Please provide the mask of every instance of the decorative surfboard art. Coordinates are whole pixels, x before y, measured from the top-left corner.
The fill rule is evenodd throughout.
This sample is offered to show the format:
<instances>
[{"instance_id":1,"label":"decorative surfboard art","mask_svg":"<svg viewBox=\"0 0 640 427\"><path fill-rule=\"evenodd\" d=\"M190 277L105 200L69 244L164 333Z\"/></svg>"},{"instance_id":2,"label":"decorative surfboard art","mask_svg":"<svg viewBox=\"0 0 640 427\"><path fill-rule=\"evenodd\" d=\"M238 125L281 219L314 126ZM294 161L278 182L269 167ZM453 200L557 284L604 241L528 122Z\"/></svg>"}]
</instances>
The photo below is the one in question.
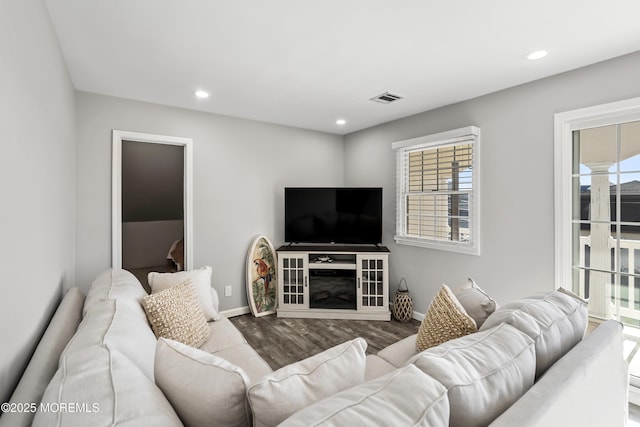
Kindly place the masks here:
<instances>
[{"instance_id":1,"label":"decorative surfboard art","mask_svg":"<svg viewBox=\"0 0 640 427\"><path fill-rule=\"evenodd\" d=\"M247 292L247 297L252 314L256 317L272 314L276 312L277 298L277 272L276 253L272 244L265 236L259 235L253 241L248 252L247 259L247 274L246 278Z\"/></svg>"}]
</instances>

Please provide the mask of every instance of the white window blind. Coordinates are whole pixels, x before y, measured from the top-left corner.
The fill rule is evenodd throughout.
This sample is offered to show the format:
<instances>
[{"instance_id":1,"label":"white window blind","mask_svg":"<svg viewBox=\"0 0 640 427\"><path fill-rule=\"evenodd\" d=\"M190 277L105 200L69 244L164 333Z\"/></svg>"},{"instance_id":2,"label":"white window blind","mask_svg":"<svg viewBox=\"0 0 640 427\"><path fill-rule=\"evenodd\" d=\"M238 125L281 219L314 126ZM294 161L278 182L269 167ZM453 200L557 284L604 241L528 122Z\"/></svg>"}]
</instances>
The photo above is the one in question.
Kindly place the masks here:
<instances>
[{"instance_id":1,"label":"white window blind","mask_svg":"<svg viewBox=\"0 0 640 427\"><path fill-rule=\"evenodd\" d=\"M394 143L392 147L397 151L396 234L395 239L397 243L475 254L479 254L478 211L478 159L479 129L473 126Z\"/></svg>"}]
</instances>

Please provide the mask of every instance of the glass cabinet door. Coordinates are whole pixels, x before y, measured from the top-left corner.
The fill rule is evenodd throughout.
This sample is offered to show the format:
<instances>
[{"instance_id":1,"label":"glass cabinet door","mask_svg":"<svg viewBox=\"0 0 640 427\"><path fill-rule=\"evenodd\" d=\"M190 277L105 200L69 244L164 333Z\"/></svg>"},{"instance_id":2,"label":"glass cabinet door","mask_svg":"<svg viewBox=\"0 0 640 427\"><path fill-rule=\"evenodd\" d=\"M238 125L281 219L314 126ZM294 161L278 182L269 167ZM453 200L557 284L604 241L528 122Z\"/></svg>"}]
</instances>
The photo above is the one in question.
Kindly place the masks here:
<instances>
[{"instance_id":1,"label":"glass cabinet door","mask_svg":"<svg viewBox=\"0 0 640 427\"><path fill-rule=\"evenodd\" d=\"M357 258L357 286L358 310L388 310L388 288L386 284L388 280L387 261L387 256L365 255L359 255Z\"/></svg>"},{"instance_id":2,"label":"glass cabinet door","mask_svg":"<svg viewBox=\"0 0 640 427\"><path fill-rule=\"evenodd\" d=\"M281 254L278 256L282 257L280 264L282 271L280 271L280 277L282 281L282 286L280 294L280 306L291 308L308 308L308 267L307 254Z\"/></svg>"}]
</instances>

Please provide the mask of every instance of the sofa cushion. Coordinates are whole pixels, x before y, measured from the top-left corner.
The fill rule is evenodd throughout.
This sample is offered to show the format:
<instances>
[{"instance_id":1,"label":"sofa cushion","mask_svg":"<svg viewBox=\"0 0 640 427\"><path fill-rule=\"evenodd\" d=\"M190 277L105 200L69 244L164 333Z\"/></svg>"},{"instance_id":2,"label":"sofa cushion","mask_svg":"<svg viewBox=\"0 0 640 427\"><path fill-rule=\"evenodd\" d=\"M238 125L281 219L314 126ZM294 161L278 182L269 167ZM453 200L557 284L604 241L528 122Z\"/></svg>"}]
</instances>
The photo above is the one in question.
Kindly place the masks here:
<instances>
[{"instance_id":1,"label":"sofa cushion","mask_svg":"<svg viewBox=\"0 0 640 427\"><path fill-rule=\"evenodd\" d=\"M294 413L311 404L335 393L360 384L364 381L366 340L358 338L334 347L296 363L284 367L276 371L249 387L247 394L253 414L253 427L270 426L277 425Z\"/></svg>"},{"instance_id":2,"label":"sofa cushion","mask_svg":"<svg viewBox=\"0 0 640 427\"><path fill-rule=\"evenodd\" d=\"M301 410L283 422L281 427L333 426L337 427L358 425L363 426L447 426L449 422L449 405L446 388L441 384L412 365L408 365L387 375L338 393Z\"/></svg>"},{"instance_id":3,"label":"sofa cushion","mask_svg":"<svg viewBox=\"0 0 640 427\"><path fill-rule=\"evenodd\" d=\"M217 293L212 292L211 282L212 276L212 269L209 265L196 270L183 271L174 273L164 273L152 272L148 274L148 280L152 293L156 293L188 281L192 283L194 287L204 315L207 321L215 320L219 320Z\"/></svg>"},{"instance_id":4,"label":"sofa cushion","mask_svg":"<svg viewBox=\"0 0 640 427\"><path fill-rule=\"evenodd\" d=\"M563 293L574 298L578 299L582 304L587 305L588 305L588 300L581 297L575 293L563 287L559 287L557 290L558 292Z\"/></svg>"},{"instance_id":5,"label":"sofa cushion","mask_svg":"<svg viewBox=\"0 0 640 427\"><path fill-rule=\"evenodd\" d=\"M155 381L168 399L186 427L214 426L245 426L250 424L250 413L246 399L246 391L249 381L243 370L223 359L205 352L172 340L161 338L158 342L155 360Z\"/></svg>"},{"instance_id":6,"label":"sofa cushion","mask_svg":"<svg viewBox=\"0 0 640 427\"><path fill-rule=\"evenodd\" d=\"M122 269L108 269L96 277L86 297L83 310L83 317L87 313L91 306L98 302L116 299L122 299L133 300L139 302L147 293L142 286L138 279L131 273Z\"/></svg>"},{"instance_id":7,"label":"sofa cushion","mask_svg":"<svg viewBox=\"0 0 640 427\"><path fill-rule=\"evenodd\" d=\"M468 278L468 283L455 291L455 296L466 311L474 320L479 329L484 322L497 308L497 304L494 299L489 296L485 291L480 288L472 278Z\"/></svg>"},{"instance_id":8,"label":"sofa cushion","mask_svg":"<svg viewBox=\"0 0 640 427\"><path fill-rule=\"evenodd\" d=\"M466 312L463 306L458 302L456 297L448 286L442 285L441 289L431 302L426 315L419 329L416 339L417 350L421 351L440 344L449 340L463 336L478 331L475 322Z\"/></svg>"},{"instance_id":9,"label":"sofa cushion","mask_svg":"<svg viewBox=\"0 0 640 427\"><path fill-rule=\"evenodd\" d=\"M175 340L197 348L209 338L209 329L191 282L181 284L147 296L142 299L142 304L156 336Z\"/></svg>"},{"instance_id":10,"label":"sofa cushion","mask_svg":"<svg viewBox=\"0 0 640 427\"><path fill-rule=\"evenodd\" d=\"M116 425L145 426L181 426L180 420L160 389L127 357L117 351L113 351L107 346L96 345L63 355L60 361L60 367L44 393L42 406L52 409L37 411L33 425L37 427L72 426L111 427ZM72 410L60 410L61 405L72 405Z\"/></svg>"},{"instance_id":11,"label":"sofa cushion","mask_svg":"<svg viewBox=\"0 0 640 427\"><path fill-rule=\"evenodd\" d=\"M533 340L509 324L501 324L495 328L453 340L422 352L410 361L425 373L439 381L447 388L450 407L450 427L475 427L486 426L516 401L533 385L535 370L535 352Z\"/></svg>"},{"instance_id":12,"label":"sofa cushion","mask_svg":"<svg viewBox=\"0 0 640 427\"><path fill-rule=\"evenodd\" d=\"M62 354L62 357L95 346L105 346L122 354L127 357L151 380L153 379L153 363L156 343L156 339L147 321L143 310L138 302L124 299L98 301L90 307Z\"/></svg>"},{"instance_id":13,"label":"sofa cushion","mask_svg":"<svg viewBox=\"0 0 640 427\"><path fill-rule=\"evenodd\" d=\"M156 340L139 300L144 292L136 278L124 270L109 270L98 277L91 290L92 299L84 304L85 314L75 333L60 356L58 370L47 387L42 402L54 408L71 403L75 412L67 411L38 412L34 423L39 426L62 425L81 425L102 426L125 425L156 425L163 426L182 425L171 406L155 383L153 374Z\"/></svg>"},{"instance_id":14,"label":"sofa cushion","mask_svg":"<svg viewBox=\"0 0 640 427\"><path fill-rule=\"evenodd\" d=\"M223 349L247 342L242 334L225 316L221 315L219 321L212 321L208 322L208 325L210 332L208 339L198 348L209 353L214 353Z\"/></svg>"},{"instance_id":15,"label":"sofa cushion","mask_svg":"<svg viewBox=\"0 0 640 427\"><path fill-rule=\"evenodd\" d=\"M584 301L567 295L561 292L555 291L548 293L542 293L523 299L509 303L500 308L489 317L480 330L485 330L504 322L512 325L532 338L535 342L537 366L536 371L536 378L540 377L547 369L583 338L588 322L587 307Z\"/></svg>"},{"instance_id":16,"label":"sofa cushion","mask_svg":"<svg viewBox=\"0 0 640 427\"><path fill-rule=\"evenodd\" d=\"M242 343L218 351L213 354L228 361L242 369L248 377L250 385L260 380L273 371L269 365L262 358L248 343Z\"/></svg>"}]
</instances>

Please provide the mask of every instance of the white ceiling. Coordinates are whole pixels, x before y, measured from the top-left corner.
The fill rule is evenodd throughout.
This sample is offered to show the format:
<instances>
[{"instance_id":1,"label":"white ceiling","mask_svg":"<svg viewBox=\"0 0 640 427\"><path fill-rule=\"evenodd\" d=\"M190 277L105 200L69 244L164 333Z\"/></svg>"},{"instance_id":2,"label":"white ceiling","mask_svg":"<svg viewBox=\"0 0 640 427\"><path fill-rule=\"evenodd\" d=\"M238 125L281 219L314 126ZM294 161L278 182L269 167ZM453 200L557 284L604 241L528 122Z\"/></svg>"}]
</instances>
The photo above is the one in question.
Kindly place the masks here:
<instances>
[{"instance_id":1,"label":"white ceiling","mask_svg":"<svg viewBox=\"0 0 640 427\"><path fill-rule=\"evenodd\" d=\"M343 134L640 50L640 1L636 0L297 0L46 0L75 88L79 90L322 131ZM386 106L368 99L387 91L405 97ZM528 61L525 55L540 48L550 52L543 60ZM196 99L192 92L203 88L212 94L207 100ZM340 117L348 121L342 128L334 122Z\"/></svg>"}]
</instances>

